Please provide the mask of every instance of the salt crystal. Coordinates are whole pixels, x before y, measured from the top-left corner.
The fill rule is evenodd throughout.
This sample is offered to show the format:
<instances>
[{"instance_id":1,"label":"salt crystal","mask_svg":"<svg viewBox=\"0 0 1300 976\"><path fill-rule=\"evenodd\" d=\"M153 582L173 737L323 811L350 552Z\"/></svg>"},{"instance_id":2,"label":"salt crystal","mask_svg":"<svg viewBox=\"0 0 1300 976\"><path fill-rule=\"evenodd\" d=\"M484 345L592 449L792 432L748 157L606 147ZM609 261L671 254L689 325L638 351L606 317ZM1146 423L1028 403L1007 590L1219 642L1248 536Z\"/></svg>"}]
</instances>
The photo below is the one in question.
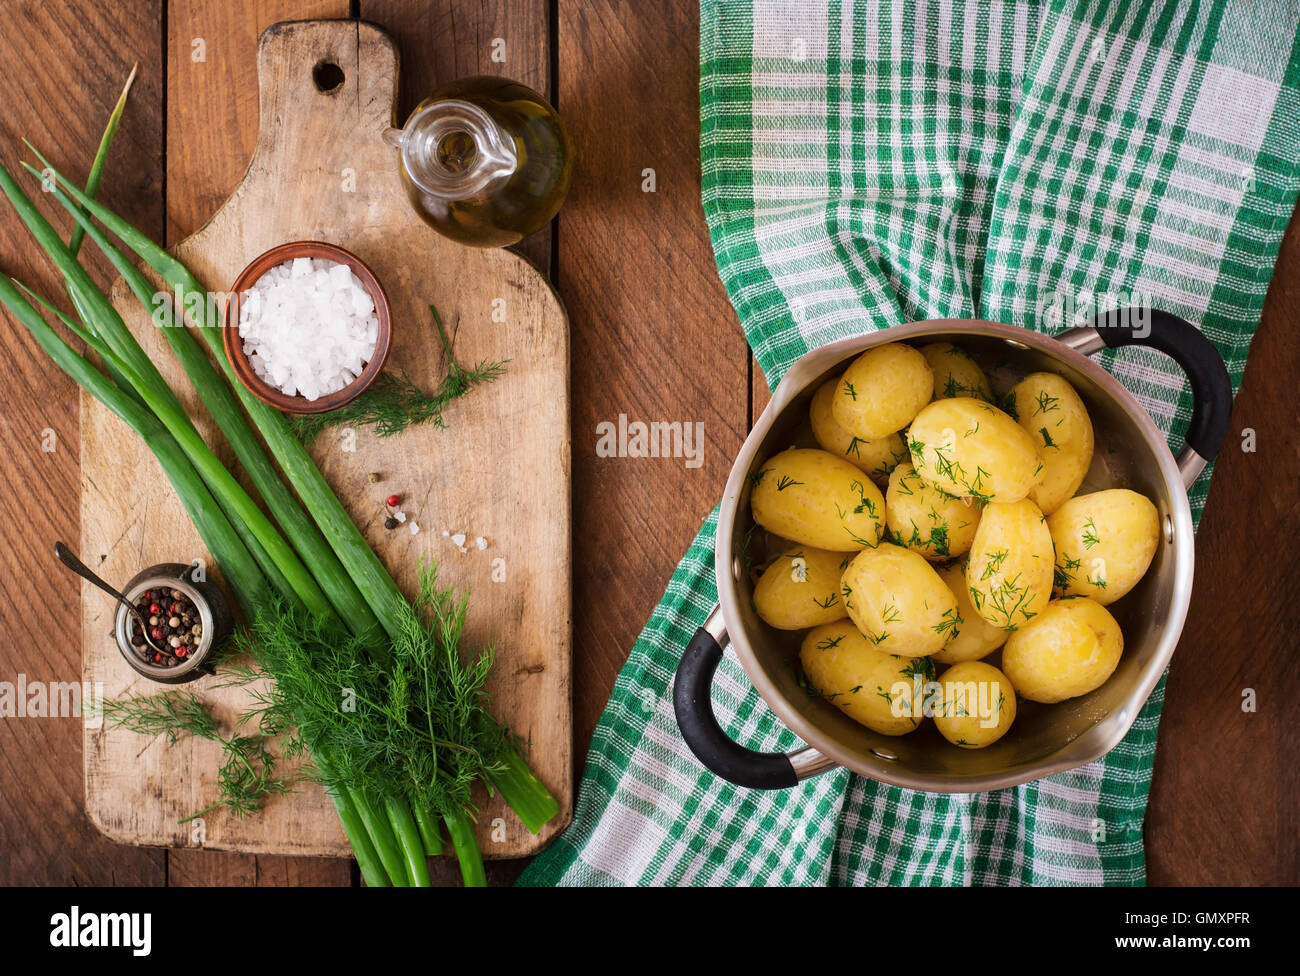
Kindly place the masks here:
<instances>
[{"instance_id":1,"label":"salt crystal","mask_svg":"<svg viewBox=\"0 0 1300 976\"><path fill-rule=\"evenodd\" d=\"M485 550L487 547L487 541L484 537L480 536L476 540L476 545L479 550Z\"/></svg>"},{"instance_id":2,"label":"salt crystal","mask_svg":"<svg viewBox=\"0 0 1300 976\"><path fill-rule=\"evenodd\" d=\"M407 515L403 512L399 511L394 513L394 518L400 523L404 523L407 519Z\"/></svg>"},{"instance_id":3,"label":"salt crystal","mask_svg":"<svg viewBox=\"0 0 1300 976\"><path fill-rule=\"evenodd\" d=\"M413 521L410 524L410 531L412 535L418 534L419 530L419 525Z\"/></svg>"},{"instance_id":4,"label":"salt crystal","mask_svg":"<svg viewBox=\"0 0 1300 976\"><path fill-rule=\"evenodd\" d=\"M333 264L328 269L326 273L329 283L334 289L341 290L349 288L352 284L354 277L350 268L342 264Z\"/></svg>"},{"instance_id":5,"label":"salt crystal","mask_svg":"<svg viewBox=\"0 0 1300 976\"><path fill-rule=\"evenodd\" d=\"M464 544L466 540L466 535L463 533L457 533L451 536L451 540L461 552L466 552L467 550Z\"/></svg>"}]
</instances>

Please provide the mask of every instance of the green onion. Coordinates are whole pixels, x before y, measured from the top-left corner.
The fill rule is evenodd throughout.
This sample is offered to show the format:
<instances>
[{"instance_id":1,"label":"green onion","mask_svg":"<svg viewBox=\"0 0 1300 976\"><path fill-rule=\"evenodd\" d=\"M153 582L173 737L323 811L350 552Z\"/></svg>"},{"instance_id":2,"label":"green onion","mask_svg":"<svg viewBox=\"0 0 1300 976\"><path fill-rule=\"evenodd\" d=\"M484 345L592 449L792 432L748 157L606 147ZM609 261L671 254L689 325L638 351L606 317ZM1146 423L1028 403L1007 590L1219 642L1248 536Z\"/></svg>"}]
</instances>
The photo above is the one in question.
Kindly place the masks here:
<instances>
[{"instance_id":1,"label":"green onion","mask_svg":"<svg viewBox=\"0 0 1300 976\"><path fill-rule=\"evenodd\" d=\"M408 872L415 886L431 886L425 854L425 844L405 799L389 797L384 800L389 822L393 827L401 845Z\"/></svg>"},{"instance_id":2,"label":"green onion","mask_svg":"<svg viewBox=\"0 0 1300 976\"><path fill-rule=\"evenodd\" d=\"M169 386L127 329L122 320L67 249L53 229L13 180L7 169L0 164L0 185L33 235L44 246L52 262L78 294L80 305L92 312L92 321L87 323L114 353L113 370L126 377L132 388L162 422L213 491L255 557L261 554L268 558L261 568L286 594L286 598L300 600L308 609L328 619L336 614L319 585L277 529L206 444Z\"/></svg>"},{"instance_id":3,"label":"green onion","mask_svg":"<svg viewBox=\"0 0 1300 976\"><path fill-rule=\"evenodd\" d=\"M530 832L536 833L560 812L558 802L515 749L509 748L501 757L502 768L488 773L489 778Z\"/></svg>"},{"instance_id":4,"label":"green onion","mask_svg":"<svg viewBox=\"0 0 1300 976\"><path fill-rule=\"evenodd\" d=\"M312 571L340 618L355 634L378 634L381 625L321 533L277 473L239 407L235 395L183 324L179 322L161 328L185 371L256 488L287 537ZM70 212L122 276L143 307L149 308L156 293L146 278L75 205L62 190L56 187L53 195Z\"/></svg>"},{"instance_id":5,"label":"green onion","mask_svg":"<svg viewBox=\"0 0 1300 976\"><path fill-rule=\"evenodd\" d=\"M281 468L385 630L392 636L396 633L396 616L405 599L342 505L281 413L254 397L236 379L235 388L243 406L262 435ZM186 267L126 221L86 195L37 153L38 159L52 172L71 196L158 273L177 296L183 309L193 314L196 308L202 311L194 325L227 375L233 377L221 338L220 321L211 321L208 301L186 302L183 296L193 294L208 295ZM38 176L41 171L29 166Z\"/></svg>"},{"instance_id":6,"label":"green onion","mask_svg":"<svg viewBox=\"0 0 1300 976\"><path fill-rule=\"evenodd\" d=\"M123 326L122 356L100 337L113 327L106 314L98 316L101 332L81 328L60 313L59 317L104 357L106 366L123 379L121 388L96 371L85 358L63 342L7 279L0 282L0 298L26 326L46 352L77 381L138 432L154 450L209 549L227 577L246 616L252 618L273 599L268 582L192 465L206 463L202 451L193 450L189 458L180 450L174 435L186 437L186 425L178 422L185 414L172 406L175 397L160 378L154 386L133 366L131 348L143 354ZM78 278L84 272L59 241L45 232L51 230L4 171L0 179L24 220L57 265L63 255L69 259L60 269L81 298L78 307L101 311L107 303L99 291ZM336 805L362 861L368 854L366 835L356 836L358 822L381 840L383 853L390 854L391 827L373 814L373 807L366 805L369 820L356 814L355 797ZM133 388L155 412L151 413L124 392ZM378 878L372 862L364 867L377 883ZM402 883L406 883L405 866L396 861ZM224 479L215 468L208 469L220 485ZM171 433L160 422L160 417L171 422Z\"/></svg>"},{"instance_id":7,"label":"green onion","mask_svg":"<svg viewBox=\"0 0 1300 976\"><path fill-rule=\"evenodd\" d=\"M92 198L96 197L111 145L118 129L128 96L138 71L138 62L132 69L111 113L95 155L85 187L85 193ZM84 237L84 228L79 224L74 230L67 246L69 251L74 257L79 253Z\"/></svg>"},{"instance_id":8,"label":"green onion","mask_svg":"<svg viewBox=\"0 0 1300 976\"><path fill-rule=\"evenodd\" d=\"M38 302L92 349L99 354L118 382L133 385L142 382L99 338L61 312L48 301L21 283L14 281L30 297ZM266 554L255 534L240 522L234 522L232 526L277 591L288 600L294 600L295 596L287 581ZM142 408L149 409L147 404L141 403Z\"/></svg>"},{"instance_id":9,"label":"green onion","mask_svg":"<svg viewBox=\"0 0 1300 976\"><path fill-rule=\"evenodd\" d=\"M410 805L416 821L426 856L440 856L444 850L443 840L440 835L437 820L421 804L411 801Z\"/></svg>"},{"instance_id":10,"label":"green onion","mask_svg":"<svg viewBox=\"0 0 1300 976\"><path fill-rule=\"evenodd\" d=\"M402 847L391 824L379 811L372 797L363 790L345 786L344 791L354 806L378 855L394 886L411 886L412 882Z\"/></svg>"},{"instance_id":11,"label":"green onion","mask_svg":"<svg viewBox=\"0 0 1300 976\"><path fill-rule=\"evenodd\" d=\"M82 318L114 351L119 357L131 365L136 373L144 377L158 389L169 388L154 364L140 347L119 315L71 253L58 234L13 179L7 168L0 164L0 186L33 236L60 273ZM24 164L38 178L45 180L47 175L34 167Z\"/></svg>"},{"instance_id":12,"label":"green onion","mask_svg":"<svg viewBox=\"0 0 1300 976\"><path fill-rule=\"evenodd\" d=\"M486 876L483 861L467 813L462 809L445 814L444 819L461 868L464 887L486 887Z\"/></svg>"},{"instance_id":13,"label":"green onion","mask_svg":"<svg viewBox=\"0 0 1300 976\"><path fill-rule=\"evenodd\" d=\"M133 400L125 395L83 357L64 342L26 300L9 279L0 277L0 300L31 333L41 347L60 368L134 430L152 450L185 507L205 546L212 555L246 616L251 616L259 606L269 605L272 593L266 578L186 457L158 420Z\"/></svg>"},{"instance_id":14,"label":"green onion","mask_svg":"<svg viewBox=\"0 0 1300 976\"><path fill-rule=\"evenodd\" d=\"M363 878L369 887L389 887L389 879L376 850L354 805L346 792L336 787L332 786L327 789L348 838Z\"/></svg>"}]
</instances>

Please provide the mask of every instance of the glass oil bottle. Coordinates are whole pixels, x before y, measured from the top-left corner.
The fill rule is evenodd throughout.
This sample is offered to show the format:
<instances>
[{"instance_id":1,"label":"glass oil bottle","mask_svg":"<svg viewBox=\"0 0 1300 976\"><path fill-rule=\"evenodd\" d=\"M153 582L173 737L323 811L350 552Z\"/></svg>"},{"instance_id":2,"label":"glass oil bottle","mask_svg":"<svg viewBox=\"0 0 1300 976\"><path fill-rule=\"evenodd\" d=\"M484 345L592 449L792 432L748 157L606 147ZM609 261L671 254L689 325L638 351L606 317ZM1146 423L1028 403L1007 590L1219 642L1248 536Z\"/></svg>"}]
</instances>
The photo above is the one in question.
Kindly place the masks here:
<instances>
[{"instance_id":1,"label":"glass oil bottle","mask_svg":"<svg viewBox=\"0 0 1300 976\"><path fill-rule=\"evenodd\" d=\"M480 76L463 79L441 87L416 107L403 129L388 128L384 140L400 150L403 183L414 207L423 219L446 237L471 246L496 247L513 245L545 226L556 214L567 192L573 161L572 147L558 115L540 94L521 84L495 77Z\"/></svg>"}]
</instances>

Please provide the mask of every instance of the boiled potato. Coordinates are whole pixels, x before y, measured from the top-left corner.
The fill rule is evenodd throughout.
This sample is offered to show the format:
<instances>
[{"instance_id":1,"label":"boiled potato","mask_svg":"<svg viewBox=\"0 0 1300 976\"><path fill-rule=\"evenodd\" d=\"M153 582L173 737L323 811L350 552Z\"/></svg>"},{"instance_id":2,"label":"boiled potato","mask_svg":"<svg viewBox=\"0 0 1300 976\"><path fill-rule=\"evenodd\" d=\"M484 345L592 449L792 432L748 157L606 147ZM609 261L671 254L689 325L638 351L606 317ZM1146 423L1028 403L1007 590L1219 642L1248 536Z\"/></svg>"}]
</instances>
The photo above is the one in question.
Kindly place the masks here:
<instances>
[{"instance_id":1,"label":"boiled potato","mask_svg":"<svg viewBox=\"0 0 1300 976\"><path fill-rule=\"evenodd\" d=\"M1053 703L1086 694L1101 686L1115 670L1123 651L1123 638L1119 625L1108 611L1094 600L1082 597L1068 597L1050 603L1041 613L1009 638L1002 651L1002 669L1022 697L1036 702Z\"/></svg>"},{"instance_id":2,"label":"boiled potato","mask_svg":"<svg viewBox=\"0 0 1300 976\"><path fill-rule=\"evenodd\" d=\"M783 630L797 630L832 622L843 618L846 612L841 601L841 577L851 558L849 554L832 552L808 546L790 548L779 556L764 570L753 592L754 605L759 617L772 627Z\"/></svg>"},{"instance_id":3,"label":"boiled potato","mask_svg":"<svg viewBox=\"0 0 1300 976\"><path fill-rule=\"evenodd\" d=\"M924 356L914 348L900 343L891 343L869 349L851 363L841 378L832 403L833 416L838 425L851 434L870 441L883 438L908 426L921 408L933 397L933 374Z\"/></svg>"},{"instance_id":4,"label":"boiled potato","mask_svg":"<svg viewBox=\"0 0 1300 976\"><path fill-rule=\"evenodd\" d=\"M835 421L832 411L832 402L840 381L839 377L826 381L814 394L810 406L810 421L813 434L819 445L828 452L844 458L865 472L879 487L884 488L894 467L908 456L907 446L901 434L896 431L878 439L868 440L852 435Z\"/></svg>"},{"instance_id":5,"label":"boiled potato","mask_svg":"<svg viewBox=\"0 0 1300 976\"><path fill-rule=\"evenodd\" d=\"M1085 406L1073 387L1061 376L1046 371L1028 375L1011 389L1017 421L1033 438L1044 465L1040 481L1030 490L1029 497L1049 516L1077 491L1091 464L1094 445L1093 428Z\"/></svg>"},{"instance_id":6,"label":"boiled potato","mask_svg":"<svg viewBox=\"0 0 1300 976\"><path fill-rule=\"evenodd\" d=\"M914 466L924 480L954 496L971 496L981 501L1014 502L1026 497L1037 482L1043 470L1043 462L1030 435L1007 414L984 401L969 396L936 400L927 406L915 417L907 436Z\"/></svg>"},{"instance_id":7,"label":"boiled potato","mask_svg":"<svg viewBox=\"0 0 1300 976\"><path fill-rule=\"evenodd\" d=\"M1015 631L1030 621L1045 608L1051 596L1053 577L1053 544L1046 520L1034 503L1027 498L1013 503L991 503L985 507L970 552L966 572L966 580L974 609L988 623L1007 631Z\"/></svg>"},{"instance_id":8,"label":"boiled potato","mask_svg":"<svg viewBox=\"0 0 1300 976\"><path fill-rule=\"evenodd\" d=\"M754 485L751 497L753 518L764 528L775 535L797 543L840 552L871 548L878 544L884 532L885 508L882 492L856 466L827 452L813 449L791 449L774 456L752 478Z\"/></svg>"},{"instance_id":9,"label":"boiled potato","mask_svg":"<svg viewBox=\"0 0 1300 976\"><path fill-rule=\"evenodd\" d=\"M1090 597L1103 605L1109 605L1129 592L1149 568L1160 539L1159 514L1154 504L1144 496L1128 489L1111 489L1074 497L1066 502L1049 517L1047 522L1056 550L1056 587L1065 595Z\"/></svg>"},{"instance_id":10,"label":"boiled potato","mask_svg":"<svg viewBox=\"0 0 1300 976\"><path fill-rule=\"evenodd\" d=\"M968 551L973 540L981 510L969 501L949 495L924 481L908 461L893 470L885 496L887 525L894 541L919 553L930 561L943 561Z\"/></svg>"},{"instance_id":11,"label":"boiled potato","mask_svg":"<svg viewBox=\"0 0 1300 976\"><path fill-rule=\"evenodd\" d=\"M908 549L888 543L881 543L877 548L858 553L842 576L842 592L847 612L860 631L881 651L905 657L928 656L940 650L954 634L960 623L955 597L933 567L920 555Z\"/></svg>"},{"instance_id":12,"label":"boiled potato","mask_svg":"<svg viewBox=\"0 0 1300 976\"><path fill-rule=\"evenodd\" d=\"M919 349L933 371L933 390L935 399L965 396L991 400L992 392L984 372L965 351L947 342L936 342L924 346Z\"/></svg>"},{"instance_id":13,"label":"boiled potato","mask_svg":"<svg viewBox=\"0 0 1300 976\"><path fill-rule=\"evenodd\" d=\"M906 734L919 726L922 715L920 695L915 693L918 677L923 691L924 681L933 677L933 667L928 660L896 657L874 647L848 619L814 628L805 637L801 645L800 660L805 677L814 690L857 722L881 734L895 736Z\"/></svg>"},{"instance_id":14,"label":"boiled potato","mask_svg":"<svg viewBox=\"0 0 1300 976\"><path fill-rule=\"evenodd\" d=\"M984 658L1006 642L1009 633L1002 628L989 624L973 607L966 581L964 561L956 561L938 569L939 574L952 591L957 601L958 614L961 620L955 635L933 658L938 662L952 664Z\"/></svg>"},{"instance_id":15,"label":"boiled potato","mask_svg":"<svg viewBox=\"0 0 1300 976\"><path fill-rule=\"evenodd\" d=\"M942 696L941 706L932 712L936 728L949 742L964 748L983 748L997 741L1008 731L1016 716L1016 692L1006 675L993 666L976 660L955 664L938 678Z\"/></svg>"}]
</instances>

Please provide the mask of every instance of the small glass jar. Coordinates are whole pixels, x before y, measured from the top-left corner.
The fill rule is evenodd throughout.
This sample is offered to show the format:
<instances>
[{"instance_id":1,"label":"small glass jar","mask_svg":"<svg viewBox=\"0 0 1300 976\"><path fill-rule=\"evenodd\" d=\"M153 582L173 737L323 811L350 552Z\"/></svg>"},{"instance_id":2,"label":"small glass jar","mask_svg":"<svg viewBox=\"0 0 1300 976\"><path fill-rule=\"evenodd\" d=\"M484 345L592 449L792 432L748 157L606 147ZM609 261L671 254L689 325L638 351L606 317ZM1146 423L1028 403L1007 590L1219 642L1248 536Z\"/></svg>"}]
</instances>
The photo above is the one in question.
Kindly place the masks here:
<instances>
[{"instance_id":1,"label":"small glass jar","mask_svg":"<svg viewBox=\"0 0 1300 976\"><path fill-rule=\"evenodd\" d=\"M572 147L557 113L536 91L506 79L479 76L463 79L440 88L417 106L402 129L390 128L384 132L385 141L400 150L403 184L420 217L445 236L470 246L497 247L513 245L544 227L555 216L567 193L572 166Z\"/></svg>"},{"instance_id":2,"label":"small glass jar","mask_svg":"<svg viewBox=\"0 0 1300 976\"><path fill-rule=\"evenodd\" d=\"M215 654L233 630L233 617L228 599L220 587L210 580L195 580L192 575L193 565L166 563L149 567L132 578L121 593L134 605L144 591L157 589L178 590L192 603L198 612L201 631L199 643L184 660L173 666L163 666L152 663L130 640L138 624L134 615L121 603L117 604L113 636L124 659L138 673L151 680L166 684L178 684L193 681L213 671Z\"/></svg>"}]
</instances>

